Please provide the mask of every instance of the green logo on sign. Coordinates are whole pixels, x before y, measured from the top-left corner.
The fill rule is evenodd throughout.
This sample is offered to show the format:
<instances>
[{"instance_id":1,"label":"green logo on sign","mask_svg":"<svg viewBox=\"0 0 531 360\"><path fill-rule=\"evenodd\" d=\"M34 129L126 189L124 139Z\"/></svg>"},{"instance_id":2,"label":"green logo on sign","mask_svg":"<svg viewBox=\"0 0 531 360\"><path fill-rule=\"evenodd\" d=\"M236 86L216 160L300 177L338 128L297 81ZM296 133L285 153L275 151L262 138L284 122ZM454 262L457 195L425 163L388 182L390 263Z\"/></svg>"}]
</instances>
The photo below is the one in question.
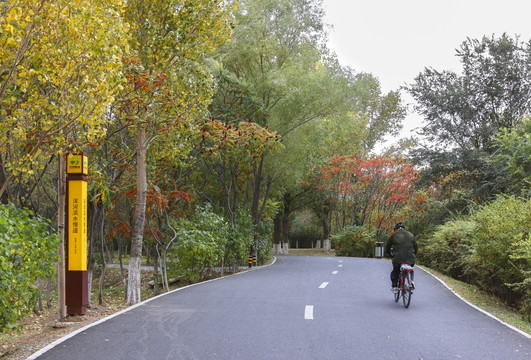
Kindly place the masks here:
<instances>
[{"instance_id":1,"label":"green logo on sign","mask_svg":"<svg viewBox=\"0 0 531 360\"><path fill-rule=\"evenodd\" d=\"M70 164L74 166L80 165L79 164L79 160L78 158L74 158L70 160Z\"/></svg>"}]
</instances>

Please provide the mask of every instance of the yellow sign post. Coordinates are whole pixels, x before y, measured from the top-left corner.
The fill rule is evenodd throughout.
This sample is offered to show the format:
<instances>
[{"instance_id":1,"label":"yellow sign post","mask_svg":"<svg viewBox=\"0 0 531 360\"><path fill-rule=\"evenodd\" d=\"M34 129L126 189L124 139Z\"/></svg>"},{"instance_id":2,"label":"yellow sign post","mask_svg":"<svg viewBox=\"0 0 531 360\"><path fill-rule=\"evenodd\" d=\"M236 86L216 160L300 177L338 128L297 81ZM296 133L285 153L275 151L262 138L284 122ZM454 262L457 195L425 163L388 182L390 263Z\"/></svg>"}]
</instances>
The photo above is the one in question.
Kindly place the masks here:
<instances>
[{"instance_id":1,"label":"yellow sign post","mask_svg":"<svg viewBox=\"0 0 531 360\"><path fill-rule=\"evenodd\" d=\"M82 315L86 313L86 307L88 304L88 295L87 248L87 211L88 157L82 153L80 154L67 154L66 160L67 184L67 203L66 208L67 218L66 245L67 249L66 254L67 258L66 283L66 297L67 313Z\"/></svg>"},{"instance_id":2,"label":"yellow sign post","mask_svg":"<svg viewBox=\"0 0 531 360\"><path fill-rule=\"evenodd\" d=\"M68 232L69 248L68 257L69 261L68 266L69 270L87 270L87 182L82 180L70 180L68 184Z\"/></svg>"}]
</instances>

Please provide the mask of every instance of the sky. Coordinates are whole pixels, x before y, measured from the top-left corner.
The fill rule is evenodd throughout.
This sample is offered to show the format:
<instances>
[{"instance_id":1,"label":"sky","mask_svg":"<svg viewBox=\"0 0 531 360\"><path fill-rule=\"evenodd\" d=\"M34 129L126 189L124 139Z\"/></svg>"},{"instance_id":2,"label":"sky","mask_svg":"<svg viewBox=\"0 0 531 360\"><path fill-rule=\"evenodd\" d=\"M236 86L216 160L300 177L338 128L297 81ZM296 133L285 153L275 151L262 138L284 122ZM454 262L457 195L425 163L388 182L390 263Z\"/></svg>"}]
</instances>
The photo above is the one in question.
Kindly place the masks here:
<instances>
[{"instance_id":1,"label":"sky","mask_svg":"<svg viewBox=\"0 0 531 360\"><path fill-rule=\"evenodd\" d=\"M328 45L330 49L336 53L341 64L353 68L356 72L369 72L379 79L384 92L396 90L401 86L412 84L415 77L427 67L441 71L448 70L460 73L461 67L455 51L466 38L480 39L484 36L499 36L505 33L513 37L519 34L521 42L531 40L531 0L344 0L323 0L323 7L326 13L325 22L331 26ZM412 130L422 124L422 118L410 111L405 121L402 136L413 135ZM411 107L413 100L408 94L402 92L405 103Z\"/></svg>"}]
</instances>

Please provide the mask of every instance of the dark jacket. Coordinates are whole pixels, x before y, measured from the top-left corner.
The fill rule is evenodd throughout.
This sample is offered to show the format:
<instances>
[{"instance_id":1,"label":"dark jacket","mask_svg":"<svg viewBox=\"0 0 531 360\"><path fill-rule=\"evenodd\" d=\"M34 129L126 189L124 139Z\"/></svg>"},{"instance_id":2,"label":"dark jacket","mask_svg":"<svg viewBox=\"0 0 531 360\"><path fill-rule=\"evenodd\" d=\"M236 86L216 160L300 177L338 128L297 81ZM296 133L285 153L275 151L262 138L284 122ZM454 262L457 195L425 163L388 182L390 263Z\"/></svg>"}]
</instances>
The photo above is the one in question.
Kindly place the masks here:
<instances>
[{"instance_id":1,"label":"dark jacket","mask_svg":"<svg viewBox=\"0 0 531 360\"><path fill-rule=\"evenodd\" d=\"M395 266L404 263L414 265L416 260L416 254L418 250L418 245L413 234L403 229L400 229L392 234L387 241L385 250L388 255L393 254L392 261Z\"/></svg>"}]
</instances>

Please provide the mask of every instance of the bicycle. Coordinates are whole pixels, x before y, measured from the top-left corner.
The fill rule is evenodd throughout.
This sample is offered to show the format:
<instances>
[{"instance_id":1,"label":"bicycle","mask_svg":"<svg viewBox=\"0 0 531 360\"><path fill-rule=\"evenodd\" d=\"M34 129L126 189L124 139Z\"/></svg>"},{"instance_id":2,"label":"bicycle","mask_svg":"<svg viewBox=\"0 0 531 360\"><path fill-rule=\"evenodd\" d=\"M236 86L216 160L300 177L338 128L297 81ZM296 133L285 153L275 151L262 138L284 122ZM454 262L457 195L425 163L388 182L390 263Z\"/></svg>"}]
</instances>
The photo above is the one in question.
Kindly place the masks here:
<instances>
[{"instance_id":1,"label":"bicycle","mask_svg":"<svg viewBox=\"0 0 531 360\"><path fill-rule=\"evenodd\" d=\"M408 264L402 264L400 268L399 283L399 290L394 294L395 302L397 302L402 297L404 307L407 308L409 307L411 301L412 291L414 288L414 284L413 282L414 278L414 274L413 267Z\"/></svg>"}]
</instances>

